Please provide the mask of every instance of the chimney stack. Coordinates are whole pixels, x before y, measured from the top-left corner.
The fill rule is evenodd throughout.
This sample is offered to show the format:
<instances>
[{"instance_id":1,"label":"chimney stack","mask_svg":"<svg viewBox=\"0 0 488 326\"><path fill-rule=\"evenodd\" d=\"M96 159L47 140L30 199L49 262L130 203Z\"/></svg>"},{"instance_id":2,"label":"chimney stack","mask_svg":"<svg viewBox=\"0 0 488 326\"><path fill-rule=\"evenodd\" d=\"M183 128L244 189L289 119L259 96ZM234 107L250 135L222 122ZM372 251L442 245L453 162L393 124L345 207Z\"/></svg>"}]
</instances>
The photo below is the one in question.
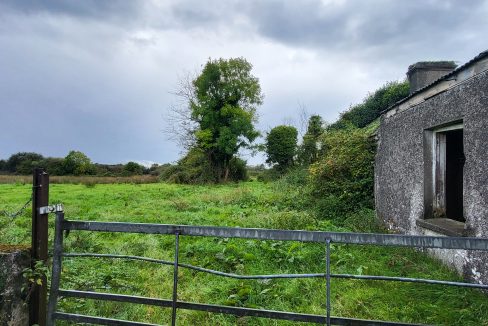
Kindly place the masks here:
<instances>
[{"instance_id":1,"label":"chimney stack","mask_svg":"<svg viewBox=\"0 0 488 326\"><path fill-rule=\"evenodd\" d=\"M410 86L410 94L426 86L445 75L451 72L455 69L457 65L452 61L431 61L427 62L418 62L409 66L407 74Z\"/></svg>"}]
</instances>

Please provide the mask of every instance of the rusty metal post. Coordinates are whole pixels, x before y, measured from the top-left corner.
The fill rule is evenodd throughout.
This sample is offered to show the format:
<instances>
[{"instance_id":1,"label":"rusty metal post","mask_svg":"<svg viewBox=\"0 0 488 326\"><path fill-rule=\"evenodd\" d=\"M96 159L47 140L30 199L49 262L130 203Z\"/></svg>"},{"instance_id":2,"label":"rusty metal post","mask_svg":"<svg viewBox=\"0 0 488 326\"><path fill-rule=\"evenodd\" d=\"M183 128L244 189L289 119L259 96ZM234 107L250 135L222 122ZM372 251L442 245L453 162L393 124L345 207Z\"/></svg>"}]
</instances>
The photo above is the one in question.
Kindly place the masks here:
<instances>
[{"instance_id":1,"label":"rusty metal post","mask_svg":"<svg viewBox=\"0 0 488 326\"><path fill-rule=\"evenodd\" d=\"M49 195L49 175L43 169L35 168L33 174L33 190L32 213L32 267L34 267L35 262L40 260L47 264L48 254L48 214L40 214L39 208L48 205ZM45 275L42 279L42 285L35 284L30 298L29 325L36 324L40 326L46 326L47 294L47 281Z\"/></svg>"}]
</instances>

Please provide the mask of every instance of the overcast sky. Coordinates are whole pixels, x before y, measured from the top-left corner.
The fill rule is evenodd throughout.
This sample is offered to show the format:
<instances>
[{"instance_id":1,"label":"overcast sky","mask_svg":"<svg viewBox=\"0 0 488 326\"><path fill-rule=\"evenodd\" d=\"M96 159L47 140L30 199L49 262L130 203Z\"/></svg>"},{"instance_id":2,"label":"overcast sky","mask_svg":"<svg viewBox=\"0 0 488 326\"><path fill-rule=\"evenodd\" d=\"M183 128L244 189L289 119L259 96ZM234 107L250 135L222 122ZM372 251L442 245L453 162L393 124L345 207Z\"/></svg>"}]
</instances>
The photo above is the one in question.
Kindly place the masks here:
<instances>
[{"instance_id":1,"label":"overcast sky","mask_svg":"<svg viewBox=\"0 0 488 326\"><path fill-rule=\"evenodd\" d=\"M408 65L422 60L453 60L463 63L488 48L488 1L411 0L407 1L368 0L276 1L196 1L0 0L0 159L20 151L35 151L47 156L64 157L71 149L83 151L95 162L110 163L133 161L163 163L176 161L182 152L163 132L169 107L178 100L172 94L180 77L189 71L199 71L208 58L244 57L254 65L253 72L259 79L265 98L259 110L259 129L264 132L275 125L298 120L300 105L331 122L343 111L388 81L404 79ZM261 159L245 157L252 163L258 163Z\"/></svg>"}]
</instances>

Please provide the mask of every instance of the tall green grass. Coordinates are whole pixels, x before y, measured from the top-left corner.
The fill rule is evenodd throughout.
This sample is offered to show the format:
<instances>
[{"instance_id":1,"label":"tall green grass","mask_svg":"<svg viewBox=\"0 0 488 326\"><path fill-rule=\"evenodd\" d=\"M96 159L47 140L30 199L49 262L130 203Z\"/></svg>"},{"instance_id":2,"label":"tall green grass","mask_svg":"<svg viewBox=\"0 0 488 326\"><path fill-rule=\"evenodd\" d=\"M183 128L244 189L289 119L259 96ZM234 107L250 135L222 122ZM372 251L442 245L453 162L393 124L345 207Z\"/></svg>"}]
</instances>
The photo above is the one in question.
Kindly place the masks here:
<instances>
[{"instance_id":1,"label":"tall green grass","mask_svg":"<svg viewBox=\"0 0 488 326\"><path fill-rule=\"evenodd\" d=\"M250 182L237 184L206 186L190 186L158 183L152 184L97 184L91 187L80 184L53 184L50 189L51 203L64 203L67 219L156 223L344 231L350 230L346 223L338 225L328 220L317 220L313 214L303 208L307 205L305 189L288 182L263 183ZM488 302L485 295L479 291L450 287L389 282L332 279L332 314L338 316L447 325L488 325ZM186 237L180 239L180 262L218 270L242 274L287 273L320 273L325 271L325 245L310 243ZM178 290L180 300L318 314L325 314L325 279L241 281L224 278L181 268L179 274L180 279ZM131 261L100 259L75 258L63 260L62 288L68 288L130 294L171 299L173 277L172 267ZM332 249L332 273L345 273L416 277L459 281L460 277L429 256L413 249L333 244ZM93 233L81 232L70 232L66 239L66 251L126 254L172 260L174 253L174 236ZM65 311L161 324L170 323L170 309L81 299L62 299L60 309ZM178 325L298 325L290 322L178 310ZM0 216L0 243L28 244L30 240L30 213L28 209L22 216L12 221ZM30 186L19 184L0 184L0 209L12 210L23 203L30 193ZM350 217L350 224L359 230L369 230L377 227L369 224L373 219L374 211L368 210ZM51 236L52 241L53 216L50 216Z\"/></svg>"}]
</instances>

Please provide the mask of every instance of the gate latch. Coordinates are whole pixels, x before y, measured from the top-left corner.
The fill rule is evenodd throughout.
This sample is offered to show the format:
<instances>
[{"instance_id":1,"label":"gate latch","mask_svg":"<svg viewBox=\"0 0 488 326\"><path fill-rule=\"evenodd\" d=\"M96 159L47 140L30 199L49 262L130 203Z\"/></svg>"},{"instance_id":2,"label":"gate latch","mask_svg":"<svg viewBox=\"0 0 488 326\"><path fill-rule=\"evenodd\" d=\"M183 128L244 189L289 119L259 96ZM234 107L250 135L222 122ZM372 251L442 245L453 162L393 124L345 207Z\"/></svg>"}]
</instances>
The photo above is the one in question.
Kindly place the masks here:
<instances>
[{"instance_id":1,"label":"gate latch","mask_svg":"<svg viewBox=\"0 0 488 326\"><path fill-rule=\"evenodd\" d=\"M64 210L64 208L62 204L57 204L53 205L45 206L39 208L39 214L46 214L59 212L63 212Z\"/></svg>"}]
</instances>

